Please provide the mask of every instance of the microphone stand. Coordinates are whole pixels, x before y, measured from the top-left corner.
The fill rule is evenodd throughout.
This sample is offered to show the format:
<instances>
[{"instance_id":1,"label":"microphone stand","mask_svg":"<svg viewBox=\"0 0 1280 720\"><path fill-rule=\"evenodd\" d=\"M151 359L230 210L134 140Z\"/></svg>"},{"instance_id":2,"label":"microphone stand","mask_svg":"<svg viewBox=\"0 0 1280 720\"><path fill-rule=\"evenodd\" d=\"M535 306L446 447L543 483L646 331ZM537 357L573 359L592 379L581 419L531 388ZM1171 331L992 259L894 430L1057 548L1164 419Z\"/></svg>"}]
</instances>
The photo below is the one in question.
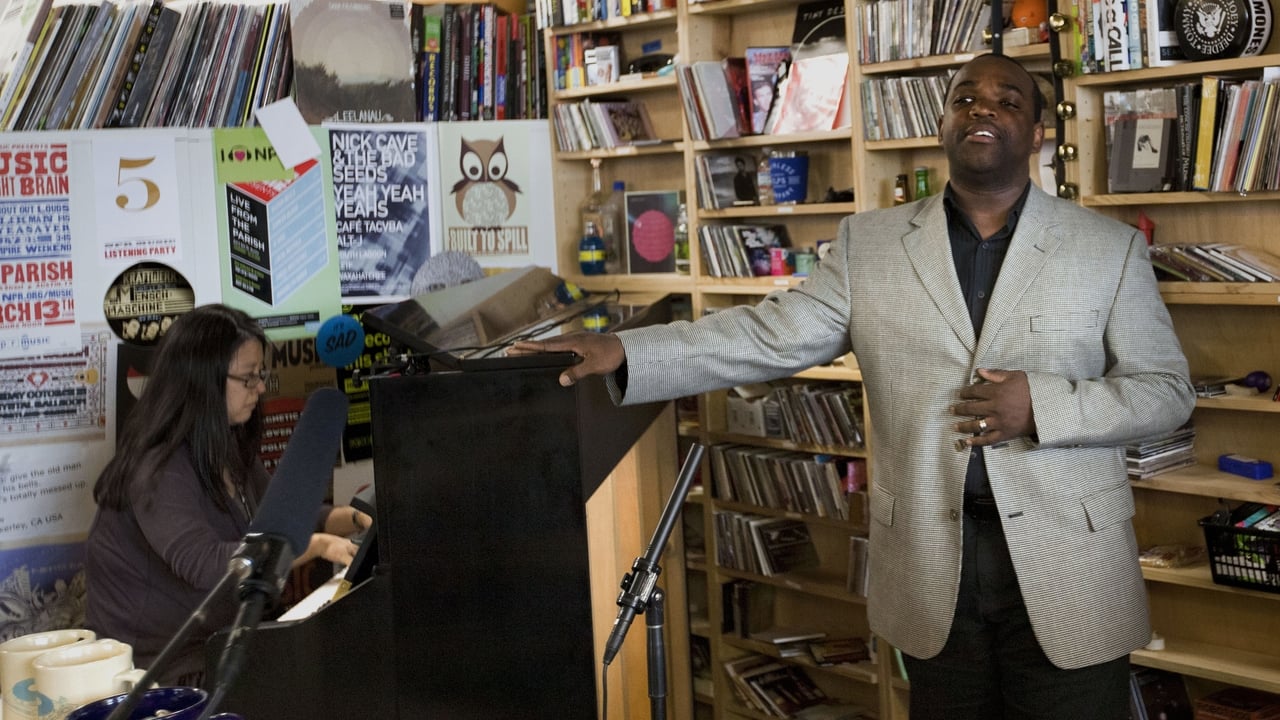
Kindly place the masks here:
<instances>
[{"instance_id":1,"label":"microphone stand","mask_svg":"<svg viewBox=\"0 0 1280 720\"><path fill-rule=\"evenodd\" d=\"M219 660L215 687L197 720L206 720L213 715L238 677L242 667L249 638L256 629L269 602L272 606L278 601L295 554L287 539L278 535L257 534L249 536L253 542L246 541L241 550L251 556L250 564L253 571L239 583L240 607Z\"/></svg>"},{"instance_id":2,"label":"microphone stand","mask_svg":"<svg viewBox=\"0 0 1280 720\"><path fill-rule=\"evenodd\" d=\"M195 629L206 620L215 602L224 600L224 596L233 585L239 586L241 606L218 668L218 685L199 719L208 718L227 691L242 663L244 646L248 635L258 625L267 600L278 600L294 553L286 539L277 535L254 533L249 535L228 564L228 570L171 638L121 703L113 709L107 720L129 720L145 692L154 684L156 677ZM274 583L268 578L279 578Z\"/></svg>"},{"instance_id":3,"label":"microphone stand","mask_svg":"<svg viewBox=\"0 0 1280 720\"><path fill-rule=\"evenodd\" d=\"M192 631L206 619L216 599L221 599L233 584L237 584L251 572L251 562L246 558L234 557L231 562L227 571L212 590L206 596L150 664L150 666L129 692L124 700L113 709L107 720L128 720L137 706L146 690L151 687L160 671L167 666L178 649L190 635Z\"/></svg>"},{"instance_id":4,"label":"microphone stand","mask_svg":"<svg viewBox=\"0 0 1280 720\"><path fill-rule=\"evenodd\" d=\"M661 569L658 563L683 505L705 450L703 445L694 443L691 447L653 535L644 555L634 561L630 572L625 574L621 584L622 590L617 600L620 609L605 647L602 664L608 666L618 653L636 613L654 612L647 634L648 639L651 706L653 717L659 720L665 716L665 650L662 643L663 610L662 605L663 592L655 587Z\"/></svg>"}]
</instances>

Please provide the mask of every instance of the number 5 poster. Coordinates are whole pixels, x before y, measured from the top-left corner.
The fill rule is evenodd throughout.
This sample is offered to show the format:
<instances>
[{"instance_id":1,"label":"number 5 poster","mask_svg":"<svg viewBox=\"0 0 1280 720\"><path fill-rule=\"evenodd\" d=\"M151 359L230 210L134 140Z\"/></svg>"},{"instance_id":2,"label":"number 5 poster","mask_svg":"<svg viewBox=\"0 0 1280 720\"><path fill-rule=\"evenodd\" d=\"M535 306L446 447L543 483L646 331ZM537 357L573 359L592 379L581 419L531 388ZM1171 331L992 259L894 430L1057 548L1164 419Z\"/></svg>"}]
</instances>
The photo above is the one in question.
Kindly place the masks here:
<instances>
[{"instance_id":1,"label":"number 5 poster","mask_svg":"<svg viewBox=\"0 0 1280 720\"><path fill-rule=\"evenodd\" d=\"M196 305L219 300L216 274L196 269L217 267L211 229L200 233L182 219L193 217L193 197L206 198L212 180L206 164L189 161L196 152L206 159L212 141L208 130L150 129L92 134L93 183L90 190L93 200L92 228L77 227L77 239L77 265L95 270L79 280L83 322L104 321L118 338L138 345L155 345L173 321Z\"/></svg>"}]
</instances>

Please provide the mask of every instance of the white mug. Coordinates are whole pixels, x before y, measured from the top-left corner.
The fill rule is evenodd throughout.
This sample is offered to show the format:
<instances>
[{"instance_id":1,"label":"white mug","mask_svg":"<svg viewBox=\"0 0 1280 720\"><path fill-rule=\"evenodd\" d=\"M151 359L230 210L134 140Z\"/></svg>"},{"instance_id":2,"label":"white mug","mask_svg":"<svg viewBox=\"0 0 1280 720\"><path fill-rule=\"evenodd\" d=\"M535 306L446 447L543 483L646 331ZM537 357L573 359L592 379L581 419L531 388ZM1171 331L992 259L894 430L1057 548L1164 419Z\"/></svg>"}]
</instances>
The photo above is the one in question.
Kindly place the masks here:
<instances>
[{"instance_id":1,"label":"white mug","mask_svg":"<svg viewBox=\"0 0 1280 720\"><path fill-rule=\"evenodd\" d=\"M4 711L3 716L9 720L36 720L39 716L41 700L34 687L34 671L32 663L36 657L51 650L94 640L97 636L94 632L84 629L63 629L28 634L0 643L0 684L3 688L2 702Z\"/></svg>"},{"instance_id":2,"label":"white mug","mask_svg":"<svg viewBox=\"0 0 1280 720\"><path fill-rule=\"evenodd\" d=\"M73 710L91 701L129 691L146 672L133 666L132 646L114 639L101 639L76 644L43 653L32 661L36 690L50 704L41 708L39 720L62 720Z\"/></svg>"}]
</instances>

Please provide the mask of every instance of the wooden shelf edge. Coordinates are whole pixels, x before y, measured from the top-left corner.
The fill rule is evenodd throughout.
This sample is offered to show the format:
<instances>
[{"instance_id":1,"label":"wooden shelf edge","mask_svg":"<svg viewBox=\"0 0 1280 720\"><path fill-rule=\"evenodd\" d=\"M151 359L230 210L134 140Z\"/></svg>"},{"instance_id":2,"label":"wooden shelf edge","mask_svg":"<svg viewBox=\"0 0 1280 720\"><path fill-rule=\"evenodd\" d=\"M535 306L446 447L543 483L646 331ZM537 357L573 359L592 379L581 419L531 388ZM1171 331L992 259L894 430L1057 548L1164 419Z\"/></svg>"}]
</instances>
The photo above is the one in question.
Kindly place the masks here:
<instances>
[{"instance_id":1,"label":"wooden shelf edge","mask_svg":"<svg viewBox=\"0 0 1280 720\"><path fill-rule=\"evenodd\" d=\"M1239 58L1234 58L1223 60L1201 61L1172 66L1106 73L1079 74L1074 77L1073 81L1077 87L1108 86L1157 81L1166 81L1179 78L1199 78L1206 74L1241 72L1260 69L1267 66L1280 64L1280 54L1265 54Z\"/></svg>"},{"instance_id":2,"label":"wooden shelf edge","mask_svg":"<svg viewBox=\"0 0 1280 720\"><path fill-rule=\"evenodd\" d=\"M898 74L913 71L932 69L945 69L959 66L979 55L990 53L990 47L982 50L960 53L928 56L860 65L860 74L865 75ZM1020 59L1049 58L1049 47L1048 42L1005 48L1003 54Z\"/></svg>"},{"instance_id":3,"label":"wooden shelf edge","mask_svg":"<svg viewBox=\"0 0 1280 720\"><path fill-rule=\"evenodd\" d=\"M1280 692L1280 657L1226 647L1166 638L1165 649L1157 651L1145 650L1134 651L1131 655L1132 662L1147 667L1166 670L1194 677L1250 687L1270 692Z\"/></svg>"},{"instance_id":4,"label":"wooden shelf edge","mask_svg":"<svg viewBox=\"0 0 1280 720\"><path fill-rule=\"evenodd\" d=\"M690 142L693 150L709 151L747 147L777 146L842 141L847 142L851 140L851 125L833 130L780 134L753 135L719 140L698 140Z\"/></svg>"},{"instance_id":5,"label":"wooden shelf edge","mask_svg":"<svg viewBox=\"0 0 1280 720\"><path fill-rule=\"evenodd\" d=\"M1144 579L1150 582L1187 587L1216 592L1245 595L1263 600L1280 601L1280 594L1213 583L1212 575L1208 561L1200 564L1179 568L1161 568L1143 567L1142 571Z\"/></svg>"},{"instance_id":6,"label":"wooden shelf edge","mask_svg":"<svg viewBox=\"0 0 1280 720\"><path fill-rule=\"evenodd\" d=\"M831 665L819 665L806 655L782 658L771 643L725 634L720 637L721 643L758 654L778 659L783 662L801 666L807 669L838 675L868 684L875 685L879 683L878 670L877 666L868 661Z\"/></svg>"},{"instance_id":7,"label":"wooden shelf edge","mask_svg":"<svg viewBox=\"0 0 1280 720\"><path fill-rule=\"evenodd\" d=\"M763 437L730 433L723 431L712 431L708 433L710 441L750 445L802 452L838 455L842 457L867 457L868 453L865 448L860 448L837 446L813 445L798 443L783 438Z\"/></svg>"},{"instance_id":8,"label":"wooden shelf edge","mask_svg":"<svg viewBox=\"0 0 1280 720\"><path fill-rule=\"evenodd\" d=\"M1280 306L1280 283L1203 282L1160 282L1159 287L1162 297L1167 304L1255 305L1266 306Z\"/></svg>"},{"instance_id":9,"label":"wooden shelf edge","mask_svg":"<svg viewBox=\"0 0 1280 720\"><path fill-rule=\"evenodd\" d=\"M652 274L623 274L593 275L561 274L564 279L577 285L588 292L599 293L607 293L616 291L624 293L653 293L690 294L694 289L694 283L691 276L672 273L654 273Z\"/></svg>"},{"instance_id":10,"label":"wooden shelf edge","mask_svg":"<svg viewBox=\"0 0 1280 720\"><path fill-rule=\"evenodd\" d=\"M865 605L867 601L865 597L856 595L847 591L842 580L837 582L834 576L823 577L812 575L807 575L800 571L774 576L767 576L717 566L716 571L721 577L747 580L856 605Z\"/></svg>"},{"instance_id":11,"label":"wooden shelf edge","mask_svg":"<svg viewBox=\"0 0 1280 720\"><path fill-rule=\"evenodd\" d=\"M573 151L555 151L555 159L560 160L577 160L625 158L638 156L661 155L680 155L683 151L683 141L665 140L660 143L644 145L628 145L611 148L601 148L589 150Z\"/></svg>"},{"instance_id":12,"label":"wooden shelf edge","mask_svg":"<svg viewBox=\"0 0 1280 720\"><path fill-rule=\"evenodd\" d=\"M632 81L622 81L601 85L560 89L556 90L554 101L558 104L565 101L600 96L654 91L675 88L677 84L677 78L673 74Z\"/></svg>"},{"instance_id":13,"label":"wooden shelf edge","mask_svg":"<svg viewBox=\"0 0 1280 720\"><path fill-rule=\"evenodd\" d=\"M1168 492L1229 500L1259 502L1270 504L1280 504L1280 491L1274 478L1261 481L1257 481L1220 471L1210 465L1193 465L1157 475L1145 480L1131 479L1131 486L1136 490Z\"/></svg>"},{"instance_id":14,"label":"wooden shelf edge","mask_svg":"<svg viewBox=\"0 0 1280 720\"><path fill-rule=\"evenodd\" d=\"M697 212L700 220L711 219L773 217L804 215L846 215L856 212L856 204L852 202L838 202L836 203L805 203L790 205L756 205L719 209L699 208Z\"/></svg>"},{"instance_id":15,"label":"wooden shelf edge","mask_svg":"<svg viewBox=\"0 0 1280 720\"><path fill-rule=\"evenodd\" d=\"M855 535L865 535L868 530L866 526L853 520L817 516L812 514L774 507L759 506L748 503L715 499L714 504L716 508L735 512L774 516L797 520L818 525L835 527Z\"/></svg>"},{"instance_id":16,"label":"wooden shelf edge","mask_svg":"<svg viewBox=\"0 0 1280 720\"><path fill-rule=\"evenodd\" d=\"M1237 396L1205 397L1197 398L1196 403L1197 408L1246 412L1275 413L1280 412L1280 402L1271 400L1269 393L1263 393L1255 396L1241 397Z\"/></svg>"},{"instance_id":17,"label":"wooden shelf edge","mask_svg":"<svg viewBox=\"0 0 1280 720\"><path fill-rule=\"evenodd\" d=\"M862 378L860 368L852 367L842 364L834 364L825 366L818 366L796 373L793 377L802 379L861 382Z\"/></svg>"},{"instance_id":18,"label":"wooden shelf edge","mask_svg":"<svg viewBox=\"0 0 1280 720\"><path fill-rule=\"evenodd\" d=\"M1263 191L1244 194L1232 192L1178 191L1173 192L1095 194L1081 196L1080 203L1087 207L1112 207L1135 206L1203 204L1249 202L1272 202L1280 198L1280 191Z\"/></svg>"}]
</instances>

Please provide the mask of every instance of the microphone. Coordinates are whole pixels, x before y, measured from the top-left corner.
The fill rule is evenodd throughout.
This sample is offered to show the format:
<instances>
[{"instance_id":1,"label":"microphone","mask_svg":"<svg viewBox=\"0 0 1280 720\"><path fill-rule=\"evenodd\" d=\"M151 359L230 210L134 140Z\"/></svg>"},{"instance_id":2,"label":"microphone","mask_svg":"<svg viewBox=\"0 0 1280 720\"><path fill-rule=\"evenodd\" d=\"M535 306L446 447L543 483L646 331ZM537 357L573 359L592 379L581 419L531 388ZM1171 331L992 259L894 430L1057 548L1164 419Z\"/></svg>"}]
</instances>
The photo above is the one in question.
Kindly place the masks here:
<instances>
[{"instance_id":1,"label":"microphone","mask_svg":"<svg viewBox=\"0 0 1280 720\"><path fill-rule=\"evenodd\" d=\"M307 548L317 509L322 501L346 420L348 402L344 393L332 388L321 388L308 398L259 509L224 575L155 658L147 671L121 703L115 707L107 720L127 720L137 706L144 691L153 685L155 679L193 630L207 618L212 607L233 585L237 586L242 604L219 665L217 700L221 700L239 669L247 637L259 621L267 598L278 599L293 560ZM212 698L206 708L211 711L216 705Z\"/></svg>"},{"instance_id":2,"label":"microphone","mask_svg":"<svg viewBox=\"0 0 1280 720\"><path fill-rule=\"evenodd\" d=\"M241 604L218 663L215 688L200 719L207 718L229 690L242 666L248 639L259 623L269 599L272 604L279 599L293 560L307 550L316 512L322 501L347 418L348 400L342 392L332 388L322 388L312 393L306 403L265 494L262 502L230 564L227 572L239 578L238 591Z\"/></svg>"}]
</instances>

